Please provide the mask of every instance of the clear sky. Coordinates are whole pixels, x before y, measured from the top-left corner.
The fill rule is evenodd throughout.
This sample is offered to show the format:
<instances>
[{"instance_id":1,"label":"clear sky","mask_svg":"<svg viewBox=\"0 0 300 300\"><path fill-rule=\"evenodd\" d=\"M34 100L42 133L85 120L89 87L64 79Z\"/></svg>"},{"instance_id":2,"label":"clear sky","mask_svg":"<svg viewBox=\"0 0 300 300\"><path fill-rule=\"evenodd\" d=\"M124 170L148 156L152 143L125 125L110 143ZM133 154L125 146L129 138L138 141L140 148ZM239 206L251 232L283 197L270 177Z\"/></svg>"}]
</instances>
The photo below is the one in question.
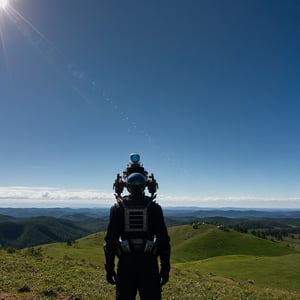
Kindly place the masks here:
<instances>
[{"instance_id":1,"label":"clear sky","mask_svg":"<svg viewBox=\"0 0 300 300\"><path fill-rule=\"evenodd\" d=\"M254 0L197 0L178 1L152 0L11 0L8 4L0 0L0 206L85 206L110 205L114 202L112 185L117 173L121 173L126 166L131 152L138 152L148 173L154 173L159 183L158 200L161 205L190 205L206 207L287 207L300 208L300 83L300 1Z\"/></svg>"}]
</instances>

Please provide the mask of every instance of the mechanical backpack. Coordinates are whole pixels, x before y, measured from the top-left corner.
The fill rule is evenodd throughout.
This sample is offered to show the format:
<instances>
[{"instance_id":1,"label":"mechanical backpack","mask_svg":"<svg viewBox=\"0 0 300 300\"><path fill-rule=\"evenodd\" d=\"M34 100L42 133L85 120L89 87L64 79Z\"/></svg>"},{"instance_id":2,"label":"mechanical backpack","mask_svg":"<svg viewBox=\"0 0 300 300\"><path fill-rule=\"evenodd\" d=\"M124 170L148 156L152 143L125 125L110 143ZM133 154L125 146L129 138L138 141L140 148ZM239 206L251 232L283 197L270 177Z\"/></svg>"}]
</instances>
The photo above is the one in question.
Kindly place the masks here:
<instances>
[{"instance_id":1,"label":"mechanical backpack","mask_svg":"<svg viewBox=\"0 0 300 300\"><path fill-rule=\"evenodd\" d=\"M123 177L118 174L113 186L116 193L115 195L116 199L124 214L124 234L130 238L120 241L120 255L123 253L143 253L156 254L156 249L155 238L152 240L149 239L148 230L148 209L154 199L155 199L158 186L153 174L149 175L140 162L140 156L136 153L130 154L130 161L123 173ZM129 183L134 185L134 180L132 183L131 180L134 176L139 180L143 181L143 187L147 188L150 194L151 194L150 201L144 205L138 205L134 206L126 204L127 197L122 197L121 195L125 187L129 188Z\"/></svg>"}]
</instances>

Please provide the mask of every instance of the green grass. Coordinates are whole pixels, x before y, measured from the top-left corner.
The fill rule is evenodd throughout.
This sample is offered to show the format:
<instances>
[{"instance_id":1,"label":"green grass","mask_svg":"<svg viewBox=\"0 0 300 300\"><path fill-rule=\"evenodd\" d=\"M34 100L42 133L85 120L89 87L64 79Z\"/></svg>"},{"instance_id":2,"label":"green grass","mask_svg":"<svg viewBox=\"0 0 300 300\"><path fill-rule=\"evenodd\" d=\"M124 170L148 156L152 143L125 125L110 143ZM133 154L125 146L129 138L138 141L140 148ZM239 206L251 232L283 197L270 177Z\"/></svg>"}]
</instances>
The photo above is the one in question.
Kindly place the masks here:
<instances>
[{"instance_id":1,"label":"green grass","mask_svg":"<svg viewBox=\"0 0 300 300\"><path fill-rule=\"evenodd\" d=\"M237 281L242 281L246 282L250 281L260 285L275 288L300 292L300 253L296 254L274 257L262 257L238 255L216 257L203 260L184 263L180 263L173 265L180 269L199 272L205 274L215 274L215 275L233 279Z\"/></svg>"},{"instance_id":2,"label":"green grass","mask_svg":"<svg viewBox=\"0 0 300 300\"><path fill-rule=\"evenodd\" d=\"M41 255L30 255L19 252L12 254L8 254L2 250L0 253L0 291L8 293L12 295L19 295L19 297L25 297L32 296L28 299L45 299L52 298L44 296L45 291L50 290L61 296L81 295L82 299L114 299L106 296L114 293L113 287L107 284L105 280L105 273L103 267L89 264L82 260L55 259ZM18 293L18 289L26 285L31 289L30 293Z\"/></svg>"},{"instance_id":3,"label":"green grass","mask_svg":"<svg viewBox=\"0 0 300 300\"><path fill-rule=\"evenodd\" d=\"M233 230L225 231L218 228L212 225L202 225L197 229L193 229L193 227L189 225L170 228L170 233L172 244L172 260L175 262L182 262L206 259L207 258L218 256L243 254L243 255L266 256L278 256L296 253L298 252L282 243L273 242L256 237L250 234L242 234Z\"/></svg>"},{"instance_id":4,"label":"green grass","mask_svg":"<svg viewBox=\"0 0 300 300\"><path fill-rule=\"evenodd\" d=\"M114 287L106 283L104 270L102 266L94 266L88 263L76 260L60 259L55 259L38 255L33 256L18 252L13 254L8 254L4 251L0 251L0 291L26 299L55 299L55 297L50 297L44 296L44 291L50 290L54 292L59 299L68 299L73 295L79 295L86 300L92 300L96 299L111 300L115 299L115 291ZM242 282L238 282L224 277L211 275L195 271L185 270L174 266L171 271L170 282L163 288L163 299L176 300L219 299L229 300L234 299L247 299L251 300L258 299L285 299L289 300L296 299L300 299L300 294L298 293ZM18 293L17 290L25 284L30 287L31 292L24 294Z\"/></svg>"},{"instance_id":5,"label":"green grass","mask_svg":"<svg viewBox=\"0 0 300 300\"><path fill-rule=\"evenodd\" d=\"M300 251L300 242L299 235L294 235L297 237L293 239L294 238L288 237L284 237L283 240L284 242L292 247L298 251Z\"/></svg>"},{"instance_id":6,"label":"green grass","mask_svg":"<svg viewBox=\"0 0 300 300\"><path fill-rule=\"evenodd\" d=\"M57 259L64 259L81 261L85 261L88 263L99 266L104 264L104 254L103 250L104 238L104 233L102 232L87 236L76 241L70 246L65 243L59 243L49 244L41 246L43 254L50 257Z\"/></svg>"},{"instance_id":7,"label":"green grass","mask_svg":"<svg viewBox=\"0 0 300 300\"><path fill-rule=\"evenodd\" d=\"M232 231L228 232L223 231L212 225L203 225L198 229L194 229L190 226L173 227L169 229L172 242L172 265L170 281L163 289L163 299L177 300L218 299L247 299L251 300L262 299L300 299L300 289L297 285L300 281L300 253L288 247L282 243L275 243ZM21 298L26 296L30 299L56 299L42 295L44 290L53 290L59 299L67 299L72 295L79 295L86 300L102 299L107 300L115 299L115 288L107 283L105 279L103 245L104 233L98 233L80 239L70 246L65 243L50 244L36 247L34 251L30 248L10 254L0 249L0 296L2 291L13 295L17 295ZM16 291L25 284L29 286L32 291L27 294L21 294ZM226 255L231 252L235 255Z\"/></svg>"}]
</instances>

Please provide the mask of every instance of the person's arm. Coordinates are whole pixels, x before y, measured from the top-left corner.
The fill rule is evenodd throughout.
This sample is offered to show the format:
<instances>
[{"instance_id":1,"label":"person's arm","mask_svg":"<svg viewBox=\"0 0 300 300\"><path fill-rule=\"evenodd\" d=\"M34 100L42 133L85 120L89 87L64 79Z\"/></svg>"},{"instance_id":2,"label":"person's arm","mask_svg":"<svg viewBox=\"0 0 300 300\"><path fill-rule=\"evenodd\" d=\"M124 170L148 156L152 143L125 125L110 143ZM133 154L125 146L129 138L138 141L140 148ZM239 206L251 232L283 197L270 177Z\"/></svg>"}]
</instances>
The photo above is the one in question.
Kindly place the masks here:
<instances>
[{"instance_id":1,"label":"person's arm","mask_svg":"<svg viewBox=\"0 0 300 300\"><path fill-rule=\"evenodd\" d=\"M110 215L109 222L106 235L104 239L105 241L104 247L105 259L105 263L106 277L107 281L111 284L115 284L115 282L116 274L114 269L115 267L115 262L114 264L120 233L120 221L119 214L118 210L116 206L113 206L110 211Z\"/></svg>"},{"instance_id":2,"label":"person's arm","mask_svg":"<svg viewBox=\"0 0 300 300\"><path fill-rule=\"evenodd\" d=\"M156 204L156 211L155 215L156 225L156 239L158 251L158 254L160 258L160 269L161 285L163 285L167 283L169 279L170 265L170 254L171 252L170 239L164 219L163 212L160 206Z\"/></svg>"}]
</instances>

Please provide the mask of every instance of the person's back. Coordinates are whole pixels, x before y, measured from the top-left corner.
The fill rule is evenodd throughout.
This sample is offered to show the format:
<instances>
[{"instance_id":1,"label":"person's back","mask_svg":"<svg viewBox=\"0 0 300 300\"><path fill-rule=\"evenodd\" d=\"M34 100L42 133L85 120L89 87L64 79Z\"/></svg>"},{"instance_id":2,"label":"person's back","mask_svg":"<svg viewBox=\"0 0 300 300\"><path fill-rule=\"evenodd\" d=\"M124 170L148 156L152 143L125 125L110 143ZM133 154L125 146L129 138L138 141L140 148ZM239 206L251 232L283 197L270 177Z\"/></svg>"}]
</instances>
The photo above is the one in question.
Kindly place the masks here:
<instances>
[{"instance_id":1,"label":"person's back","mask_svg":"<svg viewBox=\"0 0 300 300\"><path fill-rule=\"evenodd\" d=\"M105 238L105 246L107 281L112 284L116 284L116 299L135 299L138 290L142 300L157 300L161 299L161 286L165 284L169 278L170 264L170 247L169 238L162 211L160 205L153 201L153 198L145 195L146 179L144 175L139 173L131 173L127 179L126 186L130 195L123 197L118 197L118 202L111 208L109 224ZM120 259L118 260L117 275L114 270L114 261L116 255ZM161 266L158 265L158 257L160 257Z\"/></svg>"}]
</instances>

